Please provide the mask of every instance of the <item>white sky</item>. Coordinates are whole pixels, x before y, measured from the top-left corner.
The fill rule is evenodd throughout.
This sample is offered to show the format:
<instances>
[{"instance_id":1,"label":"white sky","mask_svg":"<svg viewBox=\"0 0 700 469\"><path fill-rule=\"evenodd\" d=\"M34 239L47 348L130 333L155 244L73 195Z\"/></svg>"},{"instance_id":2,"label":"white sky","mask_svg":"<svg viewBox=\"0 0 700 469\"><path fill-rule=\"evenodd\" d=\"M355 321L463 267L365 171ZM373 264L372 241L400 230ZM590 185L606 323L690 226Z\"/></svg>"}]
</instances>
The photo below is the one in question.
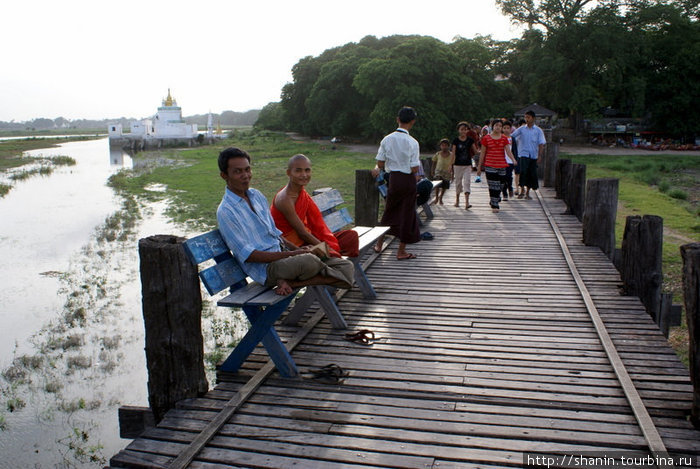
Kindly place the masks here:
<instances>
[{"instance_id":1,"label":"white sky","mask_svg":"<svg viewBox=\"0 0 700 469\"><path fill-rule=\"evenodd\" d=\"M38 118L96 119L126 117L142 118L154 114L169 89L186 115L255 109L280 98L281 87L292 80L291 69L302 57L319 55L326 49L357 41L367 35L381 37L397 34L417 34L435 37L449 44L456 35L469 38L481 33L502 40L518 37L519 33L497 9L493 0L406 0L402 2L383 0L357 0L350 2L312 0L304 1L254 0L243 3L232 0L122 0L115 2L100 0L37 0L33 1L5 1L0 8L0 121L22 121Z\"/></svg>"}]
</instances>

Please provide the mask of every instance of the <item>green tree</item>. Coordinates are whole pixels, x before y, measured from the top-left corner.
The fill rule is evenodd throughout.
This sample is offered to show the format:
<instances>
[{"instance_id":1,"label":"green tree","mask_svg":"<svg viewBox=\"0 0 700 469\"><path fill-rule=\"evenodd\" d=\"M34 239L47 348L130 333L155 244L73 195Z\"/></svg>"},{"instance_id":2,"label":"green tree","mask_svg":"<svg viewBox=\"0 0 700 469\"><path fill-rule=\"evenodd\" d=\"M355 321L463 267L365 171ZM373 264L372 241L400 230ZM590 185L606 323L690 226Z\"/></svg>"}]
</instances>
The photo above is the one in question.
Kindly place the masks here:
<instances>
[{"instance_id":1,"label":"green tree","mask_svg":"<svg viewBox=\"0 0 700 469\"><path fill-rule=\"evenodd\" d=\"M372 59L359 67L354 83L357 90L373 104L369 117L369 127L367 135L375 138L384 134L395 125L396 112L401 106L408 105L415 107L419 117L413 133L422 145L432 147L453 128L456 122L475 112L479 108L469 99L477 95L478 90L471 78L463 73L462 60L444 43L432 37L411 37L390 49L386 55Z\"/></svg>"},{"instance_id":2,"label":"green tree","mask_svg":"<svg viewBox=\"0 0 700 469\"><path fill-rule=\"evenodd\" d=\"M253 127L271 130L283 131L287 129L287 118L283 107L280 102L272 102L263 107Z\"/></svg>"},{"instance_id":3,"label":"green tree","mask_svg":"<svg viewBox=\"0 0 700 469\"><path fill-rule=\"evenodd\" d=\"M697 65L700 54L700 24L683 14L683 10L676 7L665 5L655 5L642 11L640 15L640 26L646 34L649 47L649 54L644 66L641 70L645 75L648 82L646 94L652 123L656 129L673 135L685 136L690 140L697 132L697 122L700 115L697 104L700 93L700 71Z\"/></svg>"}]
</instances>

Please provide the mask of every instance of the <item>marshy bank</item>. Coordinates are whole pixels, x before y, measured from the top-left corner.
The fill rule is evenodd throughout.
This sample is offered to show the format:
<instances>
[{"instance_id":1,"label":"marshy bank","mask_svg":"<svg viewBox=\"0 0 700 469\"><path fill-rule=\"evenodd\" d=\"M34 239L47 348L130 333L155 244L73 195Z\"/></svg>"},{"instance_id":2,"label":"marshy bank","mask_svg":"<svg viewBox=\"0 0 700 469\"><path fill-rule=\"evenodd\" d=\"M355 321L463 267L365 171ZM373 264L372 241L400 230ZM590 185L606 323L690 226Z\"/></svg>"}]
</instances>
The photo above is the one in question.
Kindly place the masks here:
<instances>
[{"instance_id":1,"label":"marshy bank","mask_svg":"<svg viewBox=\"0 0 700 469\"><path fill-rule=\"evenodd\" d=\"M125 193L116 194L106 183L110 176L133 165L129 155L110 153L107 141L103 140L69 143L57 148L32 151L29 156L58 154L71 156L76 162L74 166L56 168L52 174L17 181L12 191L0 201L0 317L4 325L0 333L0 424L0 467L97 467L129 442L119 438L117 412L119 405L147 405L147 399L137 242L139 238L160 232L187 235L186 231L171 223L163 213L168 205L167 201L144 201ZM208 344L226 345L235 339L222 336L225 330L237 332L230 314L220 320L208 313L207 327L217 331L208 336Z\"/></svg>"}]
</instances>

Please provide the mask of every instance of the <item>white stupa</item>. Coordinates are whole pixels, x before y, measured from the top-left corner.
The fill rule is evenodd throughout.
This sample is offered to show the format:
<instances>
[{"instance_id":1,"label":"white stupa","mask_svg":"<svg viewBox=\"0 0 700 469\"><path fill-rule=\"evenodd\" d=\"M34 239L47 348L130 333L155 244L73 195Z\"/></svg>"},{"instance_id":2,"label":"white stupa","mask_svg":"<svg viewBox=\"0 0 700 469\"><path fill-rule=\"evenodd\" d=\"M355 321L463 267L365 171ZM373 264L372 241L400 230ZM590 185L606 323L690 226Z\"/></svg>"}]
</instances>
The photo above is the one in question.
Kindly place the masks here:
<instances>
[{"instance_id":1,"label":"white stupa","mask_svg":"<svg viewBox=\"0 0 700 469\"><path fill-rule=\"evenodd\" d=\"M197 137L198 133L198 129L196 124L186 124L182 118L182 111L168 88L168 95L162 102L162 106L158 107L157 112L152 118L145 119L138 121L133 121L130 126L131 133L123 133L120 125L109 125L108 132L110 138L127 138L131 140L140 139L192 139Z\"/></svg>"}]
</instances>

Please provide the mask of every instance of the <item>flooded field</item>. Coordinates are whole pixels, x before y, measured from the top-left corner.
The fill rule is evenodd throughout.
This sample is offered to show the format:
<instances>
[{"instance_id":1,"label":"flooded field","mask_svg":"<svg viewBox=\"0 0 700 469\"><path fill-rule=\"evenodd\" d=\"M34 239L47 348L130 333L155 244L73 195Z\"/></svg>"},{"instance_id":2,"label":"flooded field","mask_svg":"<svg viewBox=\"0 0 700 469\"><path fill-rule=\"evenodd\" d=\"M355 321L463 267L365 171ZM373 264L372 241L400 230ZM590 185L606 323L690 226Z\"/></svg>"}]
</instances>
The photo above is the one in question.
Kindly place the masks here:
<instances>
[{"instance_id":1,"label":"flooded field","mask_svg":"<svg viewBox=\"0 0 700 469\"><path fill-rule=\"evenodd\" d=\"M129 442L118 437L117 409L121 405L147 405L147 394L137 244L139 238L155 234L185 234L162 215L167 201L145 204L128 197L117 196L105 183L115 171L131 167L131 159L120 151L110 153L107 139L84 142L66 143L59 148L29 152L44 155L69 155L77 161L75 166L58 168L48 177L37 176L16 184L8 195L0 199L0 320L3 325L0 332L0 468L102 467L110 457Z\"/></svg>"}]
</instances>

